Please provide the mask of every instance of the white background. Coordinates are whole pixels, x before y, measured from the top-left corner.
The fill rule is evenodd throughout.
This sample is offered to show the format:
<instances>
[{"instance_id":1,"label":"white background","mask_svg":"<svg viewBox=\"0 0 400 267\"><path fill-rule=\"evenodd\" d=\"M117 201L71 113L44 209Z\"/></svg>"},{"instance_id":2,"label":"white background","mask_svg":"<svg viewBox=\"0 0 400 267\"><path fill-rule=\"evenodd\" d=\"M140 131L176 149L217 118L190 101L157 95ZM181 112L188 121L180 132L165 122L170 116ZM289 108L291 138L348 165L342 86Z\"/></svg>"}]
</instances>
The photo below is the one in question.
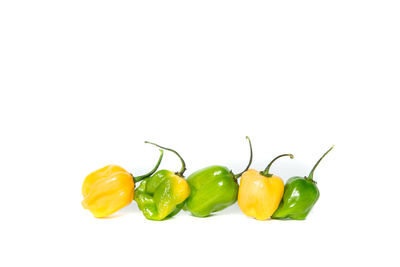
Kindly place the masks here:
<instances>
[{"instance_id":1,"label":"white background","mask_svg":"<svg viewBox=\"0 0 400 267\"><path fill-rule=\"evenodd\" d=\"M2 0L0 4L0 148L1 266L144 266L148 265L207 266L211 265L266 266L325 266L362 265L399 266L399 126L399 97L395 94L400 88L400 1L308 1L225 1L213 0L191 1L12 1ZM306 175L316 161L332 144L336 145L314 174L322 195L306 221L256 221L243 215L237 205L208 218L196 218L183 211L171 220L156 222L146 220L133 203L110 219L97 219L81 207L81 184L88 173L111 163L121 165L138 176L150 169L158 156L158 150L142 141L147 140L175 148L186 160L189 174L199 168L214 164L226 165L238 173L246 164L248 157L247 134L252 138L254 149L254 168L261 170L275 155L293 152L295 159L280 159L271 170L285 180L294 175ZM176 170L180 168L179 159L166 152L161 168Z\"/></svg>"}]
</instances>

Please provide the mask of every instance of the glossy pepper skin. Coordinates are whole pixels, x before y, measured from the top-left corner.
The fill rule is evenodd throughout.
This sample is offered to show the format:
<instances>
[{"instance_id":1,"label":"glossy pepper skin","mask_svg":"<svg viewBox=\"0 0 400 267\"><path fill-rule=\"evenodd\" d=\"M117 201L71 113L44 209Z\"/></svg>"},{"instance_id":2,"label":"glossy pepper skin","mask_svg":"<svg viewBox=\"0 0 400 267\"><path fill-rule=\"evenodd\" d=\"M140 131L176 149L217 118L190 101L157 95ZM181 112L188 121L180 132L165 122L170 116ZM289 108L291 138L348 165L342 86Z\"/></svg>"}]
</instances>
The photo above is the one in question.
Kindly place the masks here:
<instances>
[{"instance_id":1,"label":"glossy pepper skin","mask_svg":"<svg viewBox=\"0 0 400 267\"><path fill-rule=\"evenodd\" d=\"M274 158L264 171L260 172L253 169L246 171L242 176L240 183L238 199L238 204L243 213L249 217L253 217L258 220L268 220L278 207L284 192L284 181L279 177L269 173L269 170L273 162L279 158L285 156L289 156L293 159L293 155L289 154L284 154Z\"/></svg>"},{"instance_id":2,"label":"glossy pepper skin","mask_svg":"<svg viewBox=\"0 0 400 267\"><path fill-rule=\"evenodd\" d=\"M147 174L141 176L135 177L123 168L116 165L108 165L100 169L93 172L86 177L83 183L82 192L84 199L82 202L83 207L91 212L95 217L99 218L108 216L128 205L132 202L134 195L135 182L139 181L149 176L155 172L160 164L163 156L163 152L162 150L159 159L155 167Z\"/></svg>"},{"instance_id":3,"label":"glossy pepper skin","mask_svg":"<svg viewBox=\"0 0 400 267\"><path fill-rule=\"evenodd\" d=\"M290 220L304 220L307 216L319 198L320 194L316 183L313 179L313 175L316 168L320 162L333 148L333 145L318 161L313 168L310 173L308 177L303 177L297 176L290 178L287 182L285 186L285 190L283 198L278 208L275 212L272 217L273 219Z\"/></svg>"},{"instance_id":4,"label":"glossy pepper skin","mask_svg":"<svg viewBox=\"0 0 400 267\"><path fill-rule=\"evenodd\" d=\"M192 213L191 214L197 217L205 217L215 212L222 210L235 203L237 200L239 186L237 180L241 176L244 171L242 173L235 175L227 167L221 166L210 166L199 170L190 175L187 179L191 189L191 194L187 200L184 208ZM245 170L246 171L249 167L252 161L252 148L250 140L247 136L249 143L251 156L248 165Z\"/></svg>"},{"instance_id":5,"label":"glossy pepper skin","mask_svg":"<svg viewBox=\"0 0 400 267\"><path fill-rule=\"evenodd\" d=\"M146 219L158 221L174 216L181 210L185 200L186 200L190 193L190 188L183 175L183 174L186 169L184 160L181 157L177 152L171 149L162 147L158 145L148 142L146 142L157 146L166 150L168 150L176 154L180 159L182 163L182 167L180 171L175 173L168 170L161 170L156 172L155 174L141 182L140 186L135 191L135 200Z\"/></svg>"}]
</instances>

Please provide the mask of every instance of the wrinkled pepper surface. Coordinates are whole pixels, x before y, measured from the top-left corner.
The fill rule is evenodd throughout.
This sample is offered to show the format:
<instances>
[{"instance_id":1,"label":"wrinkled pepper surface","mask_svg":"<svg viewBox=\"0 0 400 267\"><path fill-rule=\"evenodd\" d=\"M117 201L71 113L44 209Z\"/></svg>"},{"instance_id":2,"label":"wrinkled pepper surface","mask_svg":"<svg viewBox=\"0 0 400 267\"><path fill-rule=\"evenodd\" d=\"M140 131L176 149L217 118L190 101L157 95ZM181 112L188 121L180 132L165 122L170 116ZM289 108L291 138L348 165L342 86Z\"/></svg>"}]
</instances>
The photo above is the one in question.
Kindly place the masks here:
<instances>
[{"instance_id":1,"label":"wrinkled pepper surface","mask_svg":"<svg viewBox=\"0 0 400 267\"><path fill-rule=\"evenodd\" d=\"M333 145L318 161L313 168L307 178L298 176L290 178L287 182L285 186L285 191L281 202L278 208L273 215L272 218L275 219L290 220L288 219L297 220L304 220L307 216L319 198L320 194L316 183L313 179L314 172L320 161L333 149Z\"/></svg>"},{"instance_id":2,"label":"wrinkled pepper surface","mask_svg":"<svg viewBox=\"0 0 400 267\"><path fill-rule=\"evenodd\" d=\"M190 193L190 188L183 175L186 168L185 163L181 156L175 151L171 149L162 147L153 143L147 142L174 153L180 158L182 165L180 172L174 172L167 170L162 170L158 171L150 177L142 181L139 187L135 191L135 200L137 203L139 208L147 219L159 221L173 216L179 212L182 208L186 199Z\"/></svg>"},{"instance_id":3,"label":"wrinkled pepper surface","mask_svg":"<svg viewBox=\"0 0 400 267\"><path fill-rule=\"evenodd\" d=\"M83 207L91 212L97 218L108 216L128 205L132 202L134 195L135 182L137 182L151 175L156 171L160 164L163 156L163 152L162 150L158 161L155 167L148 173L144 175L135 177L123 168L116 165L108 165L100 169L93 172L86 177L83 183L82 192L84 199L82 202Z\"/></svg>"},{"instance_id":4,"label":"wrinkled pepper surface","mask_svg":"<svg viewBox=\"0 0 400 267\"><path fill-rule=\"evenodd\" d=\"M259 172L258 170L251 169L242 174L240 183L238 197L238 204L243 213L249 217L253 217L258 220L268 220L278 207L283 195L284 189L284 181L279 177L269 173L272 163L281 157L286 156L293 158L293 154L284 154L279 156L278 156L271 161L264 171Z\"/></svg>"},{"instance_id":5,"label":"wrinkled pepper surface","mask_svg":"<svg viewBox=\"0 0 400 267\"><path fill-rule=\"evenodd\" d=\"M239 186L237 180L251 165L253 153L250 139L246 137L248 139L250 148L250 159L246 169L242 172L236 175L226 167L222 166L210 166L199 170L190 175L187 179L192 192L186 202L185 209L191 212L191 214L197 217L204 217L208 216L212 213L225 209L237 201L238 190Z\"/></svg>"}]
</instances>

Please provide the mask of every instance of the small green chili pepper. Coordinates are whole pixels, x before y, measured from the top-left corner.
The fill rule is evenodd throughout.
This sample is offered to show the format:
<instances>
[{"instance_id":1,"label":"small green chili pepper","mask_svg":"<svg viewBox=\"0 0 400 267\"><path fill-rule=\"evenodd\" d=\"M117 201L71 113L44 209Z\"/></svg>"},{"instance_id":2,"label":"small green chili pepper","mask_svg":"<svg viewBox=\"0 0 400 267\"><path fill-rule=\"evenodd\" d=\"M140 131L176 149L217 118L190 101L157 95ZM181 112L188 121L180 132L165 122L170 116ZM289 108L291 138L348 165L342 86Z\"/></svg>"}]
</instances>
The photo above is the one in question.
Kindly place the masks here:
<instances>
[{"instance_id":1,"label":"small green chili pepper","mask_svg":"<svg viewBox=\"0 0 400 267\"><path fill-rule=\"evenodd\" d=\"M251 164L253 155L251 143L249 137L246 137L248 140L250 148L250 160L245 170L238 174L233 174L233 172L226 167L222 166L210 166L199 170L190 175L187 179L191 189L191 193L185 204L185 209L191 212L195 217L204 217L208 216L212 213L222 210L233 204L237 201L238 190L239 186L237 180L244 172L248 170Z\"/></svg>"},{"instance_id":2,"label":"small green chili pepper","mask_svg":"<svg viewBox=\"0 0 400 267\"><path fill-rule=\"evenodd\" d=\"M304 220L313 207L317 201L320 195L318 188L315 181L313 179L314 172L316 168L322 159L332 150L334 146L332 146L318 161L313 168L310 173L308 177L304 177L296 176L289 179L286 184L284 188L284 194L281 202L278 208L272 216L271 219L296 220Z\"/></svg>"},{"instance_id":3,"label":"small green chili pepper","mask_svg":"<svg viewBox=\"0 0 400 267\"><path fill-rule=\"evenodd\" d=\"M190 193L190 188L182 173L187 169L185 163L182 157L174 150L157 145L146 141L145 143L151 144L172 152L176 154L181 159L182 167L179 172L174 172L167 170L162 170L158 171L150 177L143 180L140 185L135 191L134 198L143 214L147 219L159 221L173 216L179 212L182 208L186 199Z\"/></svg>"}]
</instances>

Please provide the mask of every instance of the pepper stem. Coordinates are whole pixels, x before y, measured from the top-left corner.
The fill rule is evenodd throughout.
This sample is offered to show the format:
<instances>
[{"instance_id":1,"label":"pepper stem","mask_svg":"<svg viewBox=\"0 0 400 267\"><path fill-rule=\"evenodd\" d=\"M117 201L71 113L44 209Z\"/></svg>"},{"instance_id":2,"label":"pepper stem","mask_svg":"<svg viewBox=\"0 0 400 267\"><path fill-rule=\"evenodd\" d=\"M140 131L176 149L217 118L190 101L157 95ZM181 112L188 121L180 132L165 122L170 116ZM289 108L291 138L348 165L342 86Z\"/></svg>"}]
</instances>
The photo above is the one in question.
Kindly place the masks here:
<instances>
[{"instance_id":1,"label":"pepper stem","mask_svg":"<svg viewBox=\"0 0 400 267\"><path fill-rule=\"evenodd\" d=\"M335 147L333 146L332 146L317 162L314 166L309 175L307 178L309 180L313 180L313 178L314 172L316 168L319 164L322 159Z\"/></svg>"},{"instance_id":2,"label":"pepper stem","mask_svg":"<svg viewBox=\"0 0 400 267\"><path fill-rule=\"evenodd\" d=\"M134 177L134 181L137 182L138 182L152 175L158 168L162 160L163 156L163 150L160 149L160 153L161 151L158 161L153 169L148 173L140 176Z\"/></svg>"},{"instance_id":3,"label":"pepper stem","mask_svg":"<svg viewBox=\"0 0 400 267\"><path fill-rule=\"evenodd\" d=\"M184 172L185 172L186 168L186 165L182 157L174 150L169 148L163 147L157 144L151 142L145 141L146 144L151 144L163 149L167 150L171 152L172 152L178 156L181 161L182 165L182 166L179 172L177 172L177 176L178 175L182 177Z\"/></svg>"},{"instance_id":4,"label":"pepper stem","mask_svg":"<svg viewBox=\"0 0 400 267\"><path fill-rule=\"evenodd\" d=\"M278 159L285 156L289 156L292 159L295 157L291 154L283 154L281 155L280 155L276 157L272 160L261 174L267 177L271 177L273 175L269 173L270 168L273 163Z\"/></svg>"},{"instance_id":5,"label":"pepper stem","mask_svg":"<svg viewBox=\"0 0 400 267\"><path fill-rule=\"evenodd\" d=\"M248 140L250 149L250 157L247 167L241 172L235 175L234 173L234 177L236 181L242 174L248 170L252 162L253 157L253 153L251 141L249 137L247 135L246 138Z\"/></svg>"}]
</instances>

